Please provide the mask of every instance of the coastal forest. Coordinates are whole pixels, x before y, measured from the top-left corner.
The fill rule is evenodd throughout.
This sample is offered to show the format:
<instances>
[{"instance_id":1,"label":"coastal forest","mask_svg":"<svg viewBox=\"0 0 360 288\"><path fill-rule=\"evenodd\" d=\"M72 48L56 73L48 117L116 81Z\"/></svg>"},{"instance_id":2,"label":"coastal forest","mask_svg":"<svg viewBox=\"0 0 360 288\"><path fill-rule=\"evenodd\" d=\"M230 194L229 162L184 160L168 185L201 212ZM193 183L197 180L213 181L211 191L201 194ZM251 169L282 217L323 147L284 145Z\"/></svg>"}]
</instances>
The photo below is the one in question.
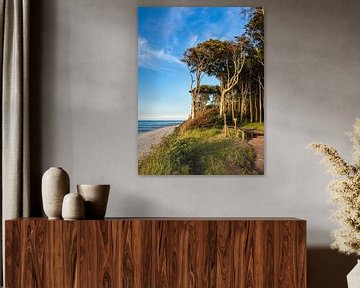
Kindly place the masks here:
<instances>
[{"instance_id":1,"label":"coastal forest","mask_svg":"<svg viewBox=\"0 0 360 288\"><path fill-rule=\"evenodd\" d=\"M237 119L241 123L246 122L250 123L255 122L263 123L264 112L264 9L262 8L244 8L241 12L251 19L245 26L245 33L237 37L231 41L223 41L215 39L210 39L186 50L181 61L185 63L189 68L191 80L190 84L191 104L191 118L194 119L197 115L210 107L215 109L219 112L219 116L223 116L225 128L229 118L234 125ZM204 75L217 77L220 85L202 85L201 81Z\"/></svg>"},{"instance_id":2,"label":"coastal forest","mask_svg":"<svg viewBox=\"0 0 360 288\"><path fill-rule=\"evenodd\" d=\"M264 173L263 152L265 102L264 85L264 9L260 7L247 7L239 9L239 16L247 20L243 33L229 40L211 39L198 43L184 52L180 61L188 67L189 75L189 98L190 104L189 118L176 128L172 134L165 137L159 144L152 148L151 153L139 158L138 168L140 175L172 175L176 174L205 175L256 175ZM203 83L204 76L212 77L218 80L218 85L211 85Z\"/></svg>"}]
</instances>

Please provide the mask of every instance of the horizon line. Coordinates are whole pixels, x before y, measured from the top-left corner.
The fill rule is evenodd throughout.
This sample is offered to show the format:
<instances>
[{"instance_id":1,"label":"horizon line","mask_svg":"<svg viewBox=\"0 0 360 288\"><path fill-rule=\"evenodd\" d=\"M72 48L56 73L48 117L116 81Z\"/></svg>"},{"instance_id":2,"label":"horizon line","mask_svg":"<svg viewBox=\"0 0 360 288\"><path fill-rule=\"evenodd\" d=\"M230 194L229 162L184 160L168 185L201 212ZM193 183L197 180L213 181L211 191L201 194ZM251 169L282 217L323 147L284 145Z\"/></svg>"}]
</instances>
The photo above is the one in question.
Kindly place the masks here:
<instances>
[{"instance_id":1,"label":"horizon line","mask_svg":"<svg viewBox=\"0 0 360 288\"><path fill-rule=\"evenodd\" d=\"M185 121L188 119L167 119L154 118L150 119L138 119L138 121Z\"/></svg>"}]
</instances>

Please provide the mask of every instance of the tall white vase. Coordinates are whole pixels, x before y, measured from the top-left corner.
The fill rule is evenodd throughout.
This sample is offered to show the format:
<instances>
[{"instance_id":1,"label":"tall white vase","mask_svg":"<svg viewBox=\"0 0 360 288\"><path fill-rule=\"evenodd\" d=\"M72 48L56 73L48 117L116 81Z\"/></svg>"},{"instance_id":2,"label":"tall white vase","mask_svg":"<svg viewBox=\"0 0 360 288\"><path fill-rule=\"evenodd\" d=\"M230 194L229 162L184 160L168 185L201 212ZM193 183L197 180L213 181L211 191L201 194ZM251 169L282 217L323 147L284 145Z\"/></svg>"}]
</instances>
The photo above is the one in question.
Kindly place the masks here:
<instances>
[{"instance_id":1,"label":"tall white vase","mask_svg":"<svg viewBox=\"0 0 360 288\"><path fill-rule=\"evenodd\" d=\"M44 174L42 178L42 194L43 206L45 213L49 219L61 219L62 207L63 199L65 195L69 193L69 186L70 182L69 177L66 171L59 167L50 167Z\"/></svg>"},{"instance_id":2,"label":"tall white vase","mask_svg":"<svg viewBox=\"0 0 360 288\"><path fill-rule=\"evenodd\" d=\"M347 278L348 288L359 288L360 286L360 259L359 261L358 259L357 264L350 272L347 276Z\"/></svg>"}]
</instances>

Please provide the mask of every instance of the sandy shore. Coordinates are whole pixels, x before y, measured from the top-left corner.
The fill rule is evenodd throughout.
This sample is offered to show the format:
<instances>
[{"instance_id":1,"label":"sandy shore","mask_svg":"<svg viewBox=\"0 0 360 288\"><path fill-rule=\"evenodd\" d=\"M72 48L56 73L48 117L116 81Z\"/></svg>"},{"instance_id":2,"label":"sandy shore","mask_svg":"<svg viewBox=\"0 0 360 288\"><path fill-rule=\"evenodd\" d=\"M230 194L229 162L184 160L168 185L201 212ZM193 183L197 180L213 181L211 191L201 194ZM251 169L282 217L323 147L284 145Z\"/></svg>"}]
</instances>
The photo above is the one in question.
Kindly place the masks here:
<instances>
[{"instance_id":1,"label":"sandy shore","mask_svg":"<svg viewBox=\"0 0 360 288\"><path fill-rule=\"evenodd\" d=\"M173 132L177 125L173 125L175 126L169 126L158 129L151 131L139 134L138 137L138 155L141 156L150 152L152 146L158 144L164 136L168 135Z\"/></svg>"}]
</instances>

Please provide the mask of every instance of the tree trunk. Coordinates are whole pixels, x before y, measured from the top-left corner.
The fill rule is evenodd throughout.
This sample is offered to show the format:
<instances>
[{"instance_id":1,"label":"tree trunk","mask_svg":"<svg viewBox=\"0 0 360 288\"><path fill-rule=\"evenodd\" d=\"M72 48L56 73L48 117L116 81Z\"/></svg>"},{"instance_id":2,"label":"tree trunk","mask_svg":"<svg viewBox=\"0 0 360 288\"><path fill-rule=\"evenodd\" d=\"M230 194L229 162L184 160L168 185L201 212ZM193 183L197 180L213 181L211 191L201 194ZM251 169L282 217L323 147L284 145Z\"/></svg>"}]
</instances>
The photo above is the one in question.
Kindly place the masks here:
<instances>
[{"instance_id":1,"label":"tree trunk","mask_svg":"<svg viewBox=\"0 0 360 288\"><path fill-rule=\"evenodd\" d=\"M228 132L226 120L226 115L225 111L223 115L224 121L224 134L226 138L228 134Z\"/></svg>"},{"instance_id":2,"label":"tree trunk","mask_svg":"<svg viewBox=\"0 0 360 288\"><path fill-rule=\"evenodd\" d=\"M256 95L254 97L255 114L255 122L258 122L258 110Z\"/></svg>"},{"instance_id":3,"label":"tree trunk","mask_svg":"<svg viewBox=\"0 0 360 288\"><path fill-rule=\"evenodd\" d=\"M196 94L194 93L192 94L192 98L191 113L191 118L194 119L195 117L195 112L196 98Z\"/></svg>"},{"instance_id":4,"label":"tree trunk","mask_svg":"<svg viewBox=\"0 0 360 288\"><path fill-rule=\"evenodd\" d=\"M224 113L225 115L225 98L226 92L224 89L222 92L221 90L220 106L220 115L221 117Z\"/></svg>"},{"instance_id":5,"label":"tree trunk","mask_svg":"<svg viewBox=\"0 0 360 288\"><path fill-rule=\"evenodd\" d=\"M250 116L250 121L252 124L253 120L252 107L252 97L251 92L250 90L249 98L249 102Z\"/></svg>"},{"instance_id":6,"label":"tree trunk","mask_svg":"<svg viewBox=\"0 0 360 288\"><path fill-rule=\"evenodd\" d=\"M250 72L249 88L249 103L250 117L250 121L252 124L253 120L253 114L252 99L252 89L251 74Z\"/></svg>"},{"instance_id":7,"label":"tree trunk","mask_svg":"<svg viewBox=\"0 0 360 288\"><path fill-rule=\"evenodd\" d=\"M234 94L232 94L231 106L232 114L232 121L234 122L235 117L234 106Z\"/></svg>"},{"instance_id":8,"label":"tree trunk","mask_svg":"<svg viewBox=\"0 0 360 288\"><path fill-rule=\"evenodd\" d=\"M262 89L260 83L260 79L259 81L259 105L260 115L259 113L260 119L260 123L262 123Z\"/></svg>"},{"instance_id":9,"label":"tree trunk","mask_svg":"<svg viewBox=\"0 0 360 288\"><path fill-rule=\"evenodd\" d=\"M244 100L242 95L239 101L240 103L240 124L242 124L243 120L243 107L244 103L243 102Z\"/></svg>"}]
</instances>

